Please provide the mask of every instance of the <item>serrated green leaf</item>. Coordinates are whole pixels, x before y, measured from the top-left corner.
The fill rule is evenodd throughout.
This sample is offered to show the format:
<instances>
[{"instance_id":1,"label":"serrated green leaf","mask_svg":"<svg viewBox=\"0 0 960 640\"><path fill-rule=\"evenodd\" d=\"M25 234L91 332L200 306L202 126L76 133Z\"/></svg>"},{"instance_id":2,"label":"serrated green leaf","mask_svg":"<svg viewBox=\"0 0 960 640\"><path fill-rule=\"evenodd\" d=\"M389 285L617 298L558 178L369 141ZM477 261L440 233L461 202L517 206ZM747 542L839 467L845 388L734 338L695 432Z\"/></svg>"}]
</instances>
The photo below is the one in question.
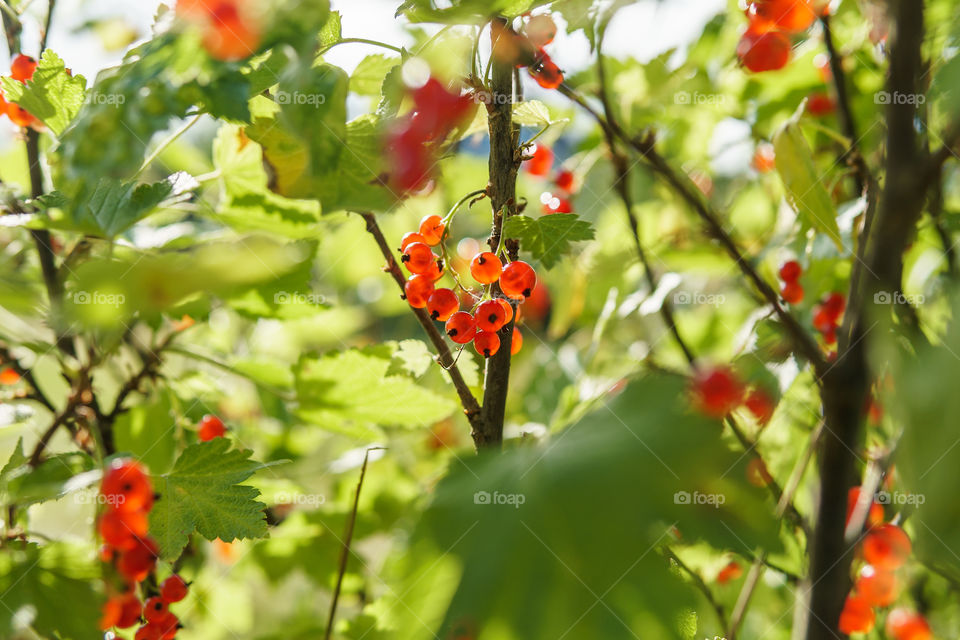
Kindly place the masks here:
<instances>
[{"instance_id":1,"label":"serrated green leaf","mask_svg":"<svg viewBox=\"0 0 960 640\"><path fill-rule=\"evenodd\" d=\"M35 468L29 464L28 456L24 454L21 438L7 463L0 472L0 504L23 507L61 497L72 491L82 489L96 482L100 474L96 471L93 459L87 454L80 452L63 453L49 456Z\"/></svg>"},{"instance_id":2,"label":"serrated green leaf","mask_svg":"<svg viewBox=\"0 0 960 640\"><path fill-rule=\"evenodd\" d=\"M342 37L342 21L340 11L331 11L319 34L319 45L322 47L327 47L340 41Z\"/></svg>"},{"instance_id":3,"label":"serrated green leaf","mask_svg":"<svg viewBox=\"0 0 960 640\"><path fill-rule=\"evenodd\" d=\"M239 539L264 537L268 531L264 513L265 505L255 499L261 494L257 489L241 484L257 471L271 465L250 460L251 451L231 449L231 439L216 438L210 441L194 444L184 450L169 473L152 477L155 490L161 495L150 513L150 534L158 544L161 558L171 560L177 558L187 543L190 535L195 531L208 540L220 539L227 542Z\"/></svg>"},{"instance_id":4,"label":"serrated green leaf","mask_svg":"<svg viewBox=\"0 0 960 640\"><path fill-rule=\"evenodd\" d=\"M836 245L839 250L844 250L836 218L837 212L822 181L822 175L815 167L813 161L813 153L803 134L797 121L797 115L778 130L773 139L776 157L776 168L785 186L788 201L804 223L818 231L826 234Z\"/></svg>"},{"instance_id":5,"label":"serrated green leaf","mask_svg":"<svg viewBox=\"0 0 960 640\"><path fill-rule=\"evenodd\" d=\"M427 371L434 362L434 356L423 341L414 339L407 339L399 342L393 357L400 362L402 367L408 372L415 377L420 377Z\"/></svg>"},{"instance_id":6,"label":"serrated green leaf","mask_svg":"<svg viewBox=\"0 0 960 640\"><path fill-rule=\"evenodd\" d=\"M6 100L16 103L43 122L58 137L76 116L85 100L86 80L82 75L73 76L68 73L62 59L48 48L42 56L32 78L24 84L5 76L0 80ZM91 99L96 99L96 94L91 94Z\"/></svg>"},{"instance_id":7,"label":"serrated green leaf","mask_svg":"<svg viewBox=\"0 0 960 640\"><path fill-rule=\"evenodd\" d=\"M150 184L139 184L134 181L122 182L108 178L102 178L98 183L84 206L80 211L75 222L82 227L90 227L97 232L110 237L115 236L131 226L154 209L173 192L173 183L168 180Z\"/></svg>"},{"instance_id":8,"label":"serrated green leaf","mask_svg":"<svg viewBox=\"0 0 960 640\"><path fill-rule=\"evenodd\" d=\"M350 91L362 95L379 96L386 74L400 63L400 56L389 57L382 54L372 54L365 57L356 67L350 77L349 84Z\"/></svg>"},{"instance_id":9,"label":"serrated green leaf","mask_svg":"<svg viewBox=\"0 0 960 640\"><path fill-rule=\"evenodd\" d=\"M555 265L561 257L570 251L572 242L587 240L594 238L594 231L589 222L580 219L574 214L553 214L535 218L520 215L511 217L505 222L503 232L507 237L519 239L523 250L528 251L548 269Z\"/></svg>"},{"instance_id":10,"label":"serrated green leaf","mask_svg":"<svg viewBox=\"0 0 960 640\"><path fill-rule=\"evenodd\" d=\"M350 350L315 358L303 357L296 367L297 393L301 408L298 414L319 425L330 428L368 427L372 425L414 427L429 425L450 415L454 408L453 402L417 385L412 379L401 375L388 375L391 354L382 357L355 350Z\"/></svg>"}]
</instances>

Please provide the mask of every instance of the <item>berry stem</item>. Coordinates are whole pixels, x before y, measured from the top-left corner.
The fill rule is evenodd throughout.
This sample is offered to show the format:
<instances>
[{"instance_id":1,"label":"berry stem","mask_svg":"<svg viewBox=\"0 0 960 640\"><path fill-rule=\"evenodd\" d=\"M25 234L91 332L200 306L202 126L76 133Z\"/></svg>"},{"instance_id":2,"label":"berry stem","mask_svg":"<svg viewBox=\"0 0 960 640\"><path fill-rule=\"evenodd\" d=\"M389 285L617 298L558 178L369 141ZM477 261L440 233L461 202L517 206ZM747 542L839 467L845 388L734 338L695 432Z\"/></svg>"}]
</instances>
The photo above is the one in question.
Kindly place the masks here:
<instances>
[{"instance_id":1,"label":"berry stem","mask_svg":"<svg viewBox=\"0 0 960 640\"><path fill-rule=\"evenodd\" d=\"M332 48L341 44L351 44L349 43L365 44L379 47L391 50L397 53L403 54L405 49L380 41L370 39L353 37L351 38L343 38L335 42L328 45L319 51L321 55Z\"/></svg>"},{"instance_id":2,"label":"berry stem","mask_svg":"<svg viewBox=\"0 0 960 640\"><path fill-rule=\"evenodd\" d=\"M471 426L471 434L477 447L481 447L483 430L480 405L467 385L443 336L430 318L425 309L412 308L413 312L426 332L438 355L438 362L447 371L460 399L465 414ZM406 279L398 264L390 247L379 226L373 213L367 212L356 212L365 220L367 231L373 236L387 263L385 269L395 280L402 292L406 283Z\"/></svg>"}]
</instances>

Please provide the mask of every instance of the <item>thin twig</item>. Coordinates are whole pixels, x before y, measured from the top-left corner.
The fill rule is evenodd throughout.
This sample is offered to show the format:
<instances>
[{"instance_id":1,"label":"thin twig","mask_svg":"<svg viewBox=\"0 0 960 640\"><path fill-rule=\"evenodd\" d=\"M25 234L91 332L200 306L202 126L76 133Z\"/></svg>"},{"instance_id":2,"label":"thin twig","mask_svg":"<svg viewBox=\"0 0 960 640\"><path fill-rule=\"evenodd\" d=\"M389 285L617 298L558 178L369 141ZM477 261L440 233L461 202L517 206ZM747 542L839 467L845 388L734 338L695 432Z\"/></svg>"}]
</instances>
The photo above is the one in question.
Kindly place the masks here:
<instances>
[{"instance_id":1,"label":"thin twig","mask_svg":"<svg viewBox=\"0 0 960 640\"><path fill-rule=\"evenodd\" d=\"M690 577L694 584L704 596L716 614L721 629L726 629L729 625L724 607L717 600L710 589L701 576L687 565L678 557L674 551L667 546L663 546L663 554L670 560L674 562L680 569Z\"/></svg>"},{"instance_id":2,"label":"thin twig","mask_svg":"<svg viewBox=\"0 0 960 640\"><path fill-rule=\"evenodd\" d=\"M445 340L425 310L413 308L412 310L427 334L436 351L439 364L447 371L460 399L465 414L471 426L473 440L478 447L482 444L483 432L481 409L478 402L465 381ZM386 261L385 271L391 275L403 292L406 280L373 214L368 212L358 213L365 220L367 230L374 238Z\"/></svg>"},{"instance_id":3,"label":"thin twig","mask_svg":"<svg viewBox=\"0 0 960 640\"><path fill-rule=\"evenodd\" d=\"M373 447L366 449L350 515L347 521L342 543L341 552L339 558L337 579L334 590L324 636L324 640L330 640L343 580L347 567L351 543L358 511L360 495L365 476L370 451L384 449L381 447Z\"/></svg>"}]
</instances>

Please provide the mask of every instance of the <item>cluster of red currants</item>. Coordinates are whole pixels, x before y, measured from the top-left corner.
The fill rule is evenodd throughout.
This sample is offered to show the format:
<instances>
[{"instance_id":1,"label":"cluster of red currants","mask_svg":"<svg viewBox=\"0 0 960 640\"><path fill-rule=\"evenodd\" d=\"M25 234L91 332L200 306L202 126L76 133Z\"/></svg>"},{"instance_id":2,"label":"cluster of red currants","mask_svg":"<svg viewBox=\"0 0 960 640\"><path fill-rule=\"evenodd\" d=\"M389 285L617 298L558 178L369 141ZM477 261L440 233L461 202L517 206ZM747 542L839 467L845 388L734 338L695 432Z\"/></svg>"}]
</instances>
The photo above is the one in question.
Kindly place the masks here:
<instances>
[{"instance_id":1,"label":"cluster of red currants","mask_svg":"<svg viewBox=\"0 0 960 640\"><path fill-rule=\"evenodd\" d=\"M846 599L839 623L839 630L845 634L858 633L868 633L874 628L876 617L874 608L883 608L892 605L898 597L900 586L896 572L905 564L911 553L911 541L902 528L892 523L884 523L884 513L882 505L875 500L870 503L866 520L867 533L861 547L862 564L853 589ZM929 625L923 616L904 608L896 608L887 615L886 626L887 634L895 640L929 640L933 637ZM847 525L861 497L862 487L853 487L848 493Z\"/></svg>"},{"instance_id":2,"label":"cluster of red currants","mask_svg":"<svg viewBox=\"0 0 960 640\"><path fill-rule=\"evenodd\" d=\"M741 406L745 407L761 426L767 425L776 408L776 401L770 393L758 385L748 391L747 386L730 367L720 366L698 370L692 379L692 389L696 406L701 412L710 417L721 419Z\"/></svg>"},{"instance_id":3,"label":"cluster of red currants","mask_svg":"<svg viewBox=\"0 0 960 640\"><path fill-rule=\"evenodd\" d=\"M410 89L409 94L413 102L413 110L406 116L399 119L387 137L386 145L392 168L390 181L393 187L402 193L419 190L426 185L437 156L437 146L459 125L470 115L473 99L472 95L449 91L441 82L431 76L422 86Z\"/></svg>"},{"instance_id":4,"label":"cluster of red currants","mask_svg":"<svg viewBox=\"0 0 960 640\"><path fill-rule=\"evenodd\" d=\"M818 5L822 4L818 11L827 12L829 3L825 2L816 3L812 0L750 0L745 11L749 21L748 26L741 38L736 49L737 55L743 65L752 72L759 72L782 69L789 62L792 48L791 35L807 30L817 17Z\"/></svg>"},{"instance_id":5,"label":"cluster of red currants","mask_svg":"<svg viewBox=\"0 0 960 640\"><path fill-rule=\"evenodd\" d=\"M36 129L42 128L42 124L32 115L17 104L6 101L0 92L0 115L6 114L13 123L20 127L32 127ZM32 79L38 64L34 58L23 54L18 54L11 64L10 77L15 80L24 83Z\"/></svg>"},{"instance_id":6,"label":"cluster of red currants","mask_svg":"<svg viewBox=\"0 0 960 640\"><path fill-rule=\"evenodd\" d=\"M527 67L530 75L542 88L555 89L563 83L563 73L543 48L553 41L557 33L557 27L553 19L544 13L527 17L521 33L517 33L508 25L494 23L495 42L493 55L503 61L511 62L518 68Z\"/></svg>"},{"instance_id":7,"label":"cluster of red currants","mask_svg":"<svg viewBox=\"0 0 960 640\"><path fill-rule=\"evenodd\" d=\"M804 298L804 290L799 281L802 271L801 265L796 260L791 260L786 262L780 267L778 275L783 283L780 290L781 296L786 302L792 305L800 304Z\"/></svg>"},{"instance_id":8,"label":"cluster of red currants","mask_svg":"<svg viewBox=\"0 0 960 640\"><path fill-rule=\"evenodd\" d=\"M400 242L401 261L411 273L404 287L406 301L414 308L426 309L432 320L444 322L446 333L455 343L464 344L472 341L477 352L484 357L491 357L499 351L501 342L498 332L514 319L515 305L531 295L537 281L535 270L525 262L518 260L504 264L494 252L478 252L470 263L470 274L480 285L488 285L486 294L479 297L464 289L471 311L461 311L461 298L452 288L436 288L435 284L444 274L443 260L433 252L432 246L442 245L447 226L439 215L428 215L422 220L418 231L405 234ZM522 346L522 334L514 327L511 337L511 353L516 354ZM492 296L496 282L505 298Z\"/></svg>"},{"instance_id":9,"label":"cluster of red currants","mask_svg":"<svg viewBox=\"0 0 960 640\"><path fill-rule=\"evenodd\" d=\"M176 616L169 612L167 604L184 599L187 587L178 576L173 576L163 583L160 596L150 597L142 604L137 595L137 585L145 581L155 569L157 560L157 545L147 534L149 512L153 505L155 497L148 475L139 463L130 459L118 459L113 461L105 472L101 485L100 499L107 506L99 518L98 529L104 543L100 552L101 560L112 564L123 583L123 589L110 595L104 605L100 625L102 630L131 627L143 619L147 623L136 632L135 640L173 640L180 626Z\"/></svg>"},{"instance_id":10,"label":"cluster of red currants","mask_svg":"<svg viewBox=\"0 0 960 640\"><path fill-rule=\"evenodd\" d=\"M203 34L203 44L208 53L214 58L225 61L243 60L251 56L259 46L261 38L260 30L254 17L250 15L250 10L239 0L177 0L177 14L201 27Z\"/></svg>"},{"instance_id":11,"label":"cluster of red currants","mask_svg":"<svg viewBox=\"0 0 960 640\"><path fill-rule=\"evenodd\" d=\"M816 330L821 333L823 340L828 346L836 343L836 332L845 309L846 301L845 296L838 292L832 292L823 298L820 303L813 307L813 325Z\"/></svg>"},{"instance_id":12,"label":"cluster of red currants","mask_svg":"<svg viewBox=\"0 0 960 640\"><path fill-rule=\"evenodd\" d=\"M575 191L575 177L572 171L565 169L561 169L553 176L553 182L557 188L558 192L544 191L540 197L543 214L572 213L573 208L569 198ZM533 155L526 161L524 166L527 173L533 176L542 177L548 176L553 169L554 154L550 147L542 144L534 144L531 150Z\"/></svg>"}]
</instances>

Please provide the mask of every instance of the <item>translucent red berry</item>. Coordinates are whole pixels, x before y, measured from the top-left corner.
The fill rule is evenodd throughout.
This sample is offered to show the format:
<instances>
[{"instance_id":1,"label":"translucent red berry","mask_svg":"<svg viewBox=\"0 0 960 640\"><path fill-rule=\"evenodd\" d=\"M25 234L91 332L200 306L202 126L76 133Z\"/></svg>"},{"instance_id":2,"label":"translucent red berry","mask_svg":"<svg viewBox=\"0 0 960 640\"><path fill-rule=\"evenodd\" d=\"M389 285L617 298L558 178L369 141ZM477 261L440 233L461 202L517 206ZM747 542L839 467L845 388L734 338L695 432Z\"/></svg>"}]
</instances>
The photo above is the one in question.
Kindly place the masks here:
<instances>
[{"instance_id":1,"label":"translucent red berry","mask_svg":"<svg viewBox=\"0 0 960 640\"><path fill-rule=\"evenodd\" d=\"M178 575L174 574L167 578L160 586L160 594L162 599L169 604L182 601L187 595L188 591L188 587L185 581Z\"/></svg>"},{"instance_id":2,"label":"translucent red berry","mask_svg":"<svg viewBox=\"0 0 960 640\"><path fill-rule=\"evenodd\" d=\"M693 390L697 406L702 412L711 417L722 418L739 406L743 398L744 390L743 385L734 373L728 367L717 367L700 371L693 378Z\"/></svg>"},{"instance_id":3,"label":"translucent red berry","mask_svg":"<svg viewBox=\"0 0 960 640\"><path fill-rule=\"evenodd\" d=\"M500 277L500 287L503 293L508 297L512 299L523 300L525 297L530 296L537 282L536 274L533 268L525 262L517 260L510 263L504 267Z\"/></svg>"},{"instance_id":4,"label":"translucent red berry","mask_svg":"<svg viewBox=\"0 0 960 640\"><path fill-rule=\"evenodd\" d=\"M869 508L866 524L868 528L875 527L883 523L884 516L884 511L882 505L874 499ZM848 500L846 520L845 526L849 524L854 511L860 498L861 492L861 487L857 486L851 488L848 492Z\"/></svg>"},{"instance_id":5,"label":"translucent red berry","mask_svg":"<svg viewBox=\"0 0 960 640\"><path fill-rule=\"evenodd\" d=\"M179 620L176 615L168 611L162 618L150 624L159 630L161 640L171 640L175 637L179 627Z\"/></svg>"},{"instance_id":6,"label":"translucent red berry","mask_svg":"<svg viewBox=\"0 0 960 640\"><path fill-rule=\"evenodd\" d=\"M573 213L572 203L566 198L555 195L545 191L541 196L542 208L542 212L546 215L561 213Z\"/></svg>"},{"instance_id":7,"label":"translucent red berry","mask_svg":"<svg viewBox=\"0 0 960 640\"><path fill-rule=\"evenodd\" d=\"M931 628L925 618L921 615L904 608L896 608L887 615L886 626L887 635L893 640L932 640L933 636Z\"/></svg>"},{"instance_id":8,"label":"translucent red berry","mask_svg":"<svg viewBox=\"0 0 960 640\"><path fill-rule=\"evenodd\" d=\"M741 566L735 561L731 561L719 571L716 577L716 582L719 584L725 584L742 576L743 570Z\"/></svg>"},{"instance_id":9,"label":"translucent red berry","mask_svg":"<svg viewBox=\"0 0 960 640\"><path fill-rule=\"evenodd\" d=\"M563 74L559 67L555 64L547 53L541 50L536 53L536 60L534 64L529 67L528 72L540 86L546 89L555 89L561 85L564 79Z\"/></svg>"},{"instance_id":10,"label":"translucent red berry","mask_svg":"<svg viewBox=\"0 0 960 640\"><path fill-rule=\"evenodd\" d=\"M503 309L504 313L504 324L509 323L514 315L514 311L512 306L509 301L503 298L497 298L495 299Z\"/></svg>"},{"instance_id":11,"label":"translucent red berry","mask_svg":"<svg viewBox=\"0 0 960 640\"><path fill-rule=\"evenodd\" d=\"M474 317L470 313L463 311L458 311L451 316L447 321L445 325L446 332L453 342L460 344L465 344L471 341L474 337L476 333L476 325Z\"/></svg>"},{"instance_id":12,"label":"translucent red berry","mask_svg":"<svg viewBox=\"0 0 960 640\"><path fill-rule=\"evenodd\" d=\"M768 173L772 171L776 168L775 159L775 153L773 145L769 143L761 143L756 148L753 158L752 165L759 173Z\"/></svg>"},{"instance_id":13,"label":"translucent red berry","mask_svg":"<svg viewBox=\"0 0 960 640\"><path fill-rule=\"evenodd\" d=\"M856 592L872 605L879 607L886 607L890 605L896 600L898 593L898 584L896 576L893 572L879 570L871 565L866 565L861 568L855 587Z\"/></svg>"},{"instance_id":14,"label":"translucent red berry","mask_svg":"<svg viewBox=\"0 0 960 640\"><path fill-rule=\"evenodd\" d=\"M151 624L139 627L134 637L134 640L161 640L163 633L158 625Z\"/></svg>"},{"instance_id":15,"label":"translucent red berry","mask_svg":"<svg viewBox=\"0 0 960 640\"><path fill-rule=\"evenodd\" d=\"M420 275L424 275L434 281L438 280L442 276L444 272L442 259L438 258Z\"/></svg>"},{"instance_id":16,"label":"translucent red berry","mask_svg":"<svg viewBox=\"0 0 960 640\"><path fill-rule=\"evenodd\" d=\"M534 144L532 151L532 158L525 163L526 170L529 174L537 176L546 176L550 171L553 163L554 155L550 148L541 144Z\"/></svg>"},{"instance_id":17,"label":"translucent red berry","mask_svg":"<svg viewBox=\"0 0 960 640\"><path fill-rule=\"evenodd\" d=\"M439 244L442 238L445 226L440 215L427 215L421 220L419 230L420 235L424 238L425 243L432 246Z\"/></svg>"},{"instance_id":18,"label":"translucent red berry","mask_svg":"<svg viewBox=\"0 0 960 640\"><path fill-rule=\"evenodd\" d=\"M146 535L148 526L147 516L145 512L136 511L124 512L108 509L101 516L98 523L98 530L105 544L115 549L131 549L136 545L137 537Z\"/></svg>"},{"instance_id":19,"label":"translucent red berry","mask_svg":"<svg viewBox=\"0 0 960 640\"><path fill-rule=\"evenodd\" d=\"M426 308L428 299L434 290L434 280L429 276L420 274L416 274L409 277L404 287L405 296L409 304L415 308Z\"/></svg>"},{"instance_id":20,"label":"translucent red berry","mask_svg":"<svg viewBox=\"0 0 960 640\"><path fill-rule=\"evenodd\" d=\"M495 355L499 349L500 345L500 340L497 334L491 331L478 331L474 337L474 346L477 352L486 358Z\"/></svg>"},{"instance_id":21,"label":"translucent red berry","mask_svg":"<svg viewBox=\"0 0 960 640\"><path fill-rule=\"evenodd\" d=\"M117 571L131 582L141 582L155 568L157 557L157 546L150 538L140 538L133 548L122 552L117 563Z\"/></svg>"},{"instance_id":22,"label":"translucent red berry","mask_svg":"<svg viewBox=\"0 0 960 640\"><path fill-rule=\"evenodd\" d=\"M200 422L198 430L198 436L200 440L204 442L209 441L217 437L225 436L226 428L221 419L213 415L208 414L203 416Z\"/></svg>"},{"instance_id":23,"label":"translucent red berry","mask_svg":"<svg viewBox=\"0 0 960 640\"><path fill-rule=\"evenodd\" d=\"M897 569L903 565L909 557L912 547L909 537L899 526L890 523L880 525L870 530L863 541L863 554L864 560L878 569L889 571Z\"/></svg>"},{"instance_id":24,"label":"translucent red berry","mask_svg":"<svg viewBox=\"0 0 960 640\"><path fill-rule=\"evenodd\" d=\"M107 599L101 609L101 616L99 624L99 628L104 631L116 626L120 619L123 611L124 603L123 596L112 596Z\"/></svg>"},{"instance_id":25,"label":"translucent red berry","mask_svg":"<svg viewBox=\"0 0 960 640\"><path fill-rule=\"evenodd\" d=\"M839 621L839 630L843 633L847 634L856 633L867 633L873 628L875 621L875 614L869 602L861 596L857 594L850 594L846 600Z\"/></svg>"},{"instance_id":26,"label":"translucent red berry","mask_svg":"<svg viewBox=\"0 0 960 640\"><path fill-rule=\"evenodd\" d=\"M37 67L38 63L33 57L22 54L18 54L11 64L11 77L15 80L22 82L26 82L32 78Z\"/></svg>"},{"instance_id":27,"label":"translucent red berry","mask_svg":"<svg viewBox=\"0 0 960 640\"><path fill-rule=\"evenodd\" d=\"M835 328L836 324L836 319L830 311L829 312L824 305L820 304L813 307L813 315L812 322L815 329L820 332L823 333Z\"/></svg>"},{"instance_id":28,"label":"translucent red berry","mask_svg":"<svg viewBox=\"0 0 960 640\"><path fill-rule=\"evenodd\" d=\"M530 17L525 26L524 31L531 44L538 49L552 42L556 36L557 30L556 22L548 15L541 14Z\"/></svg>"},{"instance_id":29,"label":"translucent red berry","mask_svg":"<svg viewBox=\"0 0 960 640\"><path fill-rule=\"evenodd\" d=\"M748 10L748 15L754 28L772 31L799 32L804 31L810 27L815 20L816 16L811 0L754 0Z\"/></svg>"},{"instance_id":30,"label":"translucent red berry","mask_svg":"<svg viewBox=\"0 0 960 640\"><path fill-rule=\"evenodd\" d=\"M114 626L121 629L131 627L139 622L142 606L138 598L132 592L121 596L122 609L120 615Z\"/></svg>"},{"instance_id":31,"label":"translucent red berry","mask_svg":"<svg viewBox=\"0 0 960 640\"><path fill-rule=\"evenodd\" d=\"M844 314L846 302L844 295L837 292L832 292L824 300L822 305L828 317L835 322Z\"/></svg>"},{"instance_id":32,"label":"translucent red berry","mask_svg":"<svg viewBox=\"0 0 960 640\"><path fill-rule=\"evenodd\" d=\"M747 396L744 402L745 406L762 426L767 424L772 417L776 408L776 403L772 396L766 390L759 388L754 388Z\"/></svg>"},{"instance_id":33,"label":"translucent red berry","mask_svg":"<svg viewBox=\"0 0 960 640\"><path fill-rule=\"evenodd\" d=\"M105 472L101 485L101 494L105 503L113 509L124 512L133 511L149 510L153 503L154 495L151 483L142 466L134 460L128 459L118 459L113 461Z\"/></svg>"},{"instance_id":34,"label":"translucent red berry","mask_svg":"<svg viewBox=\"0 0 960 640\"><path fill-rule=\"evenodd\" d=\"M475 317L477 326L481 331L494 332L498 331L506 322L506 318L502 305L496 300L489 300L481 303L477 308L475 312Z\"/></svg>"},{"instance_id":35,"label":"translucent red berry","mask_svg":"<svg viewBox=\"0 0 960 640\"><path fill-rule=\"evenodd\" d=\"M502 270L502 264L499 258L493 252L480 252L472 260L470 266L470 271L473 278L478 282L482 284L489 284L495 282L500 278Z\"/></svg>"},{"instance_id":36,"label":"translucent red berry","mask_svg":"<svg viewBox=\"0 0 960 640\"><path fill-rule=\"evenodd\" d=\"M402 237L401 242L401 252L405 251L408 246L412 243L417 242L426 244L426 240L420 233L416 232L408 232Z\"/></svg>"},{"instance_id":37,"label":"translucent red berry","mask_svg":"<svg viewBox=\"0 0 960 640\"><path fill-rule=\"evenodd\" d=\"M784 283L781 289L781 296L788 304L795 305L802 303L805 293L801 283L794 281Z\"/></svg>"},{"instance_id":38,"label":"translucent red berry","mask_svg":"<svg viewBox=\"0 0 960 640\"><path fill-rule=\"evenodd\" d=\"M426 307L430 317L434 320L445 322L456 312L459 310L460 302L458 297L454 291L448 288L435 289L428 299Z\"/></svg>"},{"instance_id":39,"label":"translucent red berry","mask_svg":"<svg viewBox=\"0 0 960 640\"><path fill-rule=\"evenodd\" d=\"M154 596L149 598L144 602L143 609L143 617L148 623L162 620L169 611L167 603L159 596Z\"/></svg>"},{"instance_id":40,"label":"translucent red berry","mask_svg":"<svg viewBox=\"0 0 960 640\"><path fill-rule=\"evenodd\" d=\"M791 43L788 37L780 32L760 32L751 28L744 33L737 46L737 54L743 65L752 72L761 72L782 69L790 59L791 51Z\"/></svg>"},{"instance_id":41,"label":"translucent red berry","mask_svg":"<svg viewBox=\"0 0 960 640\"><path fill-rule=\"evenodd\" d=\"M422 242L415 242L409 244L403 251L401 260L406 266L409 271L414 274L421 274L429 270L438 258L427 244Z\"/></svg>"},{"instance_id":42,"label":"translucent red berry","mask_svg":"<svg viewBox=\"0 0 960 640\"><path fill-rule=\"evenodd\" d=\"M251 57L258 47L260 40L260 34L256 24L242 16L235 3L228 1L213 2L210 12L210 23L204 36L203 43L209 54L214 58L225 61L234 61Z\"/></svg>"},{"instance_id":43,"label":"translucent red berry","mask_svg":"<svg viewBox=\"0 0 960 640\"><path fill-rule=\"evenodd\" d=\"M799 262L795 260L791 260L783 263L780 268L778 274L781 280L787 283L794 282L802 275L802 268Z\"/></svg>"},{"instance_id":44,"label":"translucent red berry","mask_svg":"<svg viewBox=\"0 0 960 640\"><path fill-rule=\"evenodd\" d=\"M511 355L515 355L522 349L523 341L523 337L521 332L519 328L515 327L513 329L511 341Z\"/></svg>"},{"instance_id":45,"label":"translucent red berry","mask_svg":"<svg viewBox=\"0 0 960 640\"><path fill-rule=\"evenodd\" d=\"M566 170L562 170L557 173L554 181L556 186L561 189L568 192L573 192L575 179L573 172Z\"/></svg>"},{"instance_id":46,"label":"translucent red berry","mask_svg":"<svg viewBox=\"0 0 960 640\"><path fill-rule=\"evenodd\" d=\"M808 96L807 105L807 110L812 116L822 117L830 114L834 112L837 104L829 94L822 92L816 92Z\"/></svg>"}]
</instances>

